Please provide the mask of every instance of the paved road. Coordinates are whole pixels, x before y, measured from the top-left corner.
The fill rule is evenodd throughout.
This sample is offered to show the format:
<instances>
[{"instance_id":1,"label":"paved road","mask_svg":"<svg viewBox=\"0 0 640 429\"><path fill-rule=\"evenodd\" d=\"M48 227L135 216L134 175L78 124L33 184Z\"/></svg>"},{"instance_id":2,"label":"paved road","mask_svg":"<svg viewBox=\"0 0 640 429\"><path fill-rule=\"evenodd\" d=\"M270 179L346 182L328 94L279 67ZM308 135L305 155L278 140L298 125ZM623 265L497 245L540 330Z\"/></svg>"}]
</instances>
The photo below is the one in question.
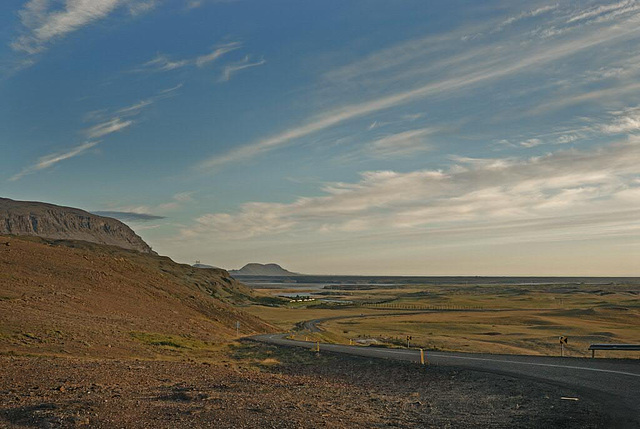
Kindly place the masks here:
<instances>
[{"instance_id":1,"label":"paved road","mask_svg":"<svg viewBox=\"0 0 640 429\"><path fill-rule=\"evenodd\" d=\"M508 355L477 354L427 351L426 355L429 365L452 366L465 369L502 374L535 380L566 387L568 391L576 391L583 395L594 398L606 404L613 414L619 418L630 419L630 427L640 427L640 360L590 359ZM419 350L397 349L329 344L320 344L320 350L352 355L408 361L420 363ZM251 337L256 341L282 346L313 348L315 343L287 339L285 334L268 334Z\"/></svg>"}]
</instances>

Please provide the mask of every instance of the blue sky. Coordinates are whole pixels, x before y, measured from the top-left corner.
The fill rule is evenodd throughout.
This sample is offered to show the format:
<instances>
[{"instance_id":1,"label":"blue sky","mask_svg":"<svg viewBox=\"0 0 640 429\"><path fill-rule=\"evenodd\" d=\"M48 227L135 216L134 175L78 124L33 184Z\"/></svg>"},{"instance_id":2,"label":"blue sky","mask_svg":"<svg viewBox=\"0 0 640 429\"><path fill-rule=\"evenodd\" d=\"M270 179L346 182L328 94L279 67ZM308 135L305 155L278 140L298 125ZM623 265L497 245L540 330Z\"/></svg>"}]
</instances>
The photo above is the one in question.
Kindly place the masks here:
<instances>
[{"instance_id":1,"label":"blue sky","mask_svg":"<svg viewBox=\"0 0 640 429\"><path fill-rule=\"evenodd\" d=\"M197 260L231 269L249 262L277 262L293 270L310 273L424 275L640 275L640 1L610 1L363 1L67 0L7 0L0 7L0 195L21 200L40 200L120 216L158 251L184 263Z\"/></svg>"}]
</instances>

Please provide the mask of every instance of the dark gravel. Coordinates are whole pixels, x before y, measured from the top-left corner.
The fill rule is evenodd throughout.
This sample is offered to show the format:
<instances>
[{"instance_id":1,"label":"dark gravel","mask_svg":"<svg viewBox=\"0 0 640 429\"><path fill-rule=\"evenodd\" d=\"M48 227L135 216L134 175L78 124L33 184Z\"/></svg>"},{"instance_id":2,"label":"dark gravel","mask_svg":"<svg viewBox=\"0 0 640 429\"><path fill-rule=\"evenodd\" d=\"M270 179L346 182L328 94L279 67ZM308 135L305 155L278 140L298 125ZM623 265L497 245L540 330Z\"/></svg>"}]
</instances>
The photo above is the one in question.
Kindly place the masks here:
<instances>
[{"instance_id":1,"label":"dark gravel","mask_svg":"<svg viewBox=\"0 0 640 429\"><path fill-rule=\"evenodd\" d=\"M0 357L0 427L15 428L33 427L52 428L81 427L108 428L186 428L205 427L228 428L304 428L308 427L349 428L401 427L472 428L609 428L613 423L598 403L582 397L579 401L561 400L559 387L499 375L440 367L422 367L413 364L326 354L319 356L304 350L284 350L264 345L247 344L236 347L227 362L210 363L190 361L82 360L56 358Z\"/></svg>"}]
</instances>

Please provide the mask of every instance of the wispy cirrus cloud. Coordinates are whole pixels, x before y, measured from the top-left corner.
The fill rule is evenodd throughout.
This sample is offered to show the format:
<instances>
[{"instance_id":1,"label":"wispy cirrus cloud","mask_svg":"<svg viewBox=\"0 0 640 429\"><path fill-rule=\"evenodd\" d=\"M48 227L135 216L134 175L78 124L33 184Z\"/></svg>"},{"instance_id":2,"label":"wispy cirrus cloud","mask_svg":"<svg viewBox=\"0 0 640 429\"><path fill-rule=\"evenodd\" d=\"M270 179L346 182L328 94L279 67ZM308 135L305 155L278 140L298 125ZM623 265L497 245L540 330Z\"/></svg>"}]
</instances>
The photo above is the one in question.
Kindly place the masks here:
<instances>
[{"instance_id":1,"label":"wispy cirrus cloud","mask_svg":"<svg viewBox=\"0 0 640 429\"><path fill-rule=\"evenodd\" d=\"M586 10L577 12L568 18L567 23L573 23L583 21L596 20L600 20L614 18L622 14L636 11L640 5L636 0L626 0L618 2L592 7Z\"/></svg>"},{"instance_id":2,"label":"wispy cirrus cloud","mask_svg":"<svg viewBox=\"0 0 640 429\"><path fill-rule=\"evenodd\" d=\"M131 15L135 16L146 13L156 8L159 3L159 0L138 0L128 4L128 9Z\"/></svg>"},{"instance_id":3,"label":"wispy cirrus cloud","mask_svg":"<svg viewBox=\"0 0 640 429\"><path fill-rule=\"evenodd\" d=\"M509 17L496 26L493 32L502 31L504 28L524 19L533 18L543 14L546 14L559 8L559 4L551 4L539 7L535 9L522 12L514 16Z\"/></svg>"},{"instance_id":4,"label":"wispy cirrus cloud","mask_svg":"<svg viewBox=\"0 0 640 429\"><path fill-rule=\"evenodd\" d=\"M249 54L240 61L234 63L228 64L224 67L220 80L226 82L230 80L233 75L242 70L263 65L267 62L264 58L254 62L251 62Z\"/></svg>"},{"instance_id":5,"label":"wispy cirrus cloud","mask_svg":"<svg viewBox=\"0 0 640 429\"><path fill-rule=\"evenodd\" d=\"M139 114L144 109L150 106L159 100L175 95L177 90L181 88L183 84L179 84L173 87L159 91L155 96L139 101L131 105L116 109L112 111L105 109L93 112L88 116L94 121L98 121L96 124L82 131L89 141L74 147L71 149L46 155L40 158L32 165L26 167L9 179L11 181L16 181L27 175L35 173L52 167L61 162L81 155L102 142L98 140L104 138L110 135L124 130L135 124L135 120L130 118Z\"/></svg>"},{"instance_id":6,"label":"wispy cirrus cloud","mask_svg":"<svg viewBox=\"0 0 640 429\"><path fill-rule=\"evenodd\" d=\"M410 130L387 135L374 140L364 146L364 151L372 156L385 158L388 157L397 157L408 156L420 152L428 151L433 149L431 145L427 143L427 138L436 131L430 128L422 128L420 129Z\"/></svg>"},{"instance_id":7,"label":"wispy cirrus cloud","mask_svg":"<svg viewBox=\"0 0 640 429\"><path fill-rule=\"evenodd\" d=\"M228 53L238 49L242 47L242 44L239 42L233 42L221 45L215 48L211 53L199 56L194 61L196 66L201 67L209 63L216 61L224 55Z\"/></svg>"},{"instance_id":8,"label":"wispy cirrus cloud","mask_svg":"<svg viewBox=\"0 0 640 429\"><path fill-rule=\"evenodd\" d=\"M239 0L188 0L186 3L186 10L191 10L199 8L205 6L206 4L223 3L229 3L234 2Z\"/></svg>"},{"instance_id":9,"label":"wispy cirrus cloud","mask_svg":"<svg viewBox=\"0 0 640 429\"><path fill-rule=\"evenodd\" d=\"M181 68L190 64L190 60L171 60L167 55L159 54L151 60L144 63L139 67L133 70L136 72L162 72L169 71Z\"/></svg>"},{"instance_id":10,"label":"wispy cirrus cloud","mask_svg":"<svg viewBox=\"0 0 640 429\"><path fill-rule=\"evenodd\" d=\"M543 72L551 64L610 44L637 40L640 36L640 13L629 13L613 23L605 23L593 28L573 31L550 42L546 40L531 41L518 37L504 40L488 41L480 46L468 45L456 35L432 36L403 43L395 47L387 48L351 65L340 68L336 73L325 74L327 82L336 83L338 92L345 84L354 83L362 94L362 87L371 89L372 93L384 94L366 101L340 105L310 117L305 121L275 134L211 157L197 165L201 169L210 169L251 158L263 153L302 141L305 137L375 113L434 97L455 97L463 90L473 88L523 73ZM410 76L405 80L396 80L392 86L388 85L389 76ZM567 20L567 14L564 10L557 20ZM408 87L389 93L387 87L400 88ZM449 46L450 51L442 51L440 45ZM434 49L438 52L439 59L433 60ZM416 87L416 80L423 82ZM438 44L439 39L447 43ZM377 81L379 72L383 76ZM528 48L523 49L524 42Z\"/></svg>"},{"instance_id":11,"label":"wispy cirrus cloud","mask_svg":"<svg viewBox=\"0 0 640 429\"><path fill-rule=\"evenodd\" d=\"M215 46L211 52L191 58L175 59L171 59L167 54L158 54L156 57L132 70L139 73L146 72L165 72L180 69L186 67L202 67L218 60L228 53L236 50L242 48L242 43L237 41L222 44Z\"/></svg>"},{"instance_id":12,"label":"wispy cirrus cloud","mask_svg":"<svg viewBox=\"0 0 640 429\"><path fill-rule=\"evenodd\" d=\"M544 39L562 36L568 33L578 31L586 27L614 21L627 18L634 15L640 11L640 3L636 0L623 0L623 1L580 9L575 10L571 8L563 13L561 13L555 21L548 25L539 26L528 34L532 36Z\"/></svg>"},{"instance_id":13,"label":"wispy cirrus cloud","mask_svg":"<svg viewBox=\"0 0 640 429\"><path fill-rule=\"evenodd\" d=\"M119 117L117 117L96 125L90 128L86 131L88 137L94 139L100 138L113 133L121 131L133 125L134 121L132 120L124 120Z\"/></svg>"},{"instance_id":14,"label":"wispy cirrus cloud","mask_svg":"<svg viewBox=\"0 0 640 429\"><path fill-rule=\"evenodd\" d=\"M374 156L380 157L401 156L406 156L411 155L417 152L423 152L433 149L426 141L427 136L433 134L434 130L430 128L422 128L417 130L411 130L385 136L373 141L367 146L367 150Z\"/></svg>"},{"instance_id":15,"label":"wispy cirrus cloud","mask_svg":"<svg viewBox=\"0 0 640 429\"><path fill-rule=\"evenodd\" d=\"M49 154L38 159L35 164L26 167L18 173L10 178L9 181L15 181L19 180L25 176L47 169L54 167L57 164L63 161L76 157L93 148L100 143L96 141L90 141L92 142L87 142L72 148L66 151Z\"/></svg>"},{"instance_id":16,"label":"wispy cirrus cloud","mask_svg":"<svg viewBox=\"0 0 640 429\"><path fill-rule=\"evenodd\" d=\"M130 118L137 116L145 109L159 101L177 95L179 90L184 85L181 83L173 87L161 90L156 95L141 100L130 105L112 110L106 109L94 112L90 112L89 118L100 122L83 131L90 138L97 139L113 133L121 131L135 124L135 120Z\"/></svg>"},{"instance_id":17,"label":"wispy cirrus cloud","mask_svg":"<svg viewBox=\"0 0 640 429\"><path fill-rule=\"evenodd\" d=\"M577 94L554 98L547 102L541 103L527 112L532 115L545 114L575 105L583 104L592 102L605 101L615 99L619 99L626 95L633 94L640 89L640 83L636 82L625 83L625 82L620 85L615 85L610 87L578 92Z\"/></svg>"},{"instance_id":18,"label":"wispy cirrus cloud","mask_svg":"<svg viewBox=\"0 0 640 429\"><path fill-rule=\"evenodd\" d=\"M11 42L11 47L16 51L32 54L36 54L45 50L51 43L95 22L106 18L125 5L133 16L153 9L157 2L153 0L69 0L61 1L39 0L29 0L18 13L22 26L22 34Z\"/></svg>"}]
</instances>

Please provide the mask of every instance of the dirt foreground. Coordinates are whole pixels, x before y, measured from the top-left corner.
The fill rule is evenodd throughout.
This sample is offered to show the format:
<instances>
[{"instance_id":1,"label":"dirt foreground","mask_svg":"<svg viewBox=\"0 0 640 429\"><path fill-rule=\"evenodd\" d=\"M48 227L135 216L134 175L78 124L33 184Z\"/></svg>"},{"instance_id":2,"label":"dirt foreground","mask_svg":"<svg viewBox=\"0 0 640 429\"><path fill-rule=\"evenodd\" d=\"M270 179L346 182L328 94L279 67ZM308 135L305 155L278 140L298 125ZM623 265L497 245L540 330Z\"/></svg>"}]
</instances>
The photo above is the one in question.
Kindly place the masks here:
<instances>
[{"instance_id":1,"label":"dirt foreground","mask_svg":"<svg viewBox=\"0 0 640 429\"><path fill-rule=\"evenodd\" d=\"M4 356L0 361L0 427L15 428L21 427L168 428L214 427L219 428L371 428L378 427L497 428L608 428L616 424L594 400L563 388L499 375L457 370L453 368L423 367L413 364L325 354L318 356L306 350L278 349L270 346L244 343L230 348L226 358L213 362L200 361L90 360L68 358ZM579 400L560 399L573 396Z\"/></svg>"}]
</instances>

